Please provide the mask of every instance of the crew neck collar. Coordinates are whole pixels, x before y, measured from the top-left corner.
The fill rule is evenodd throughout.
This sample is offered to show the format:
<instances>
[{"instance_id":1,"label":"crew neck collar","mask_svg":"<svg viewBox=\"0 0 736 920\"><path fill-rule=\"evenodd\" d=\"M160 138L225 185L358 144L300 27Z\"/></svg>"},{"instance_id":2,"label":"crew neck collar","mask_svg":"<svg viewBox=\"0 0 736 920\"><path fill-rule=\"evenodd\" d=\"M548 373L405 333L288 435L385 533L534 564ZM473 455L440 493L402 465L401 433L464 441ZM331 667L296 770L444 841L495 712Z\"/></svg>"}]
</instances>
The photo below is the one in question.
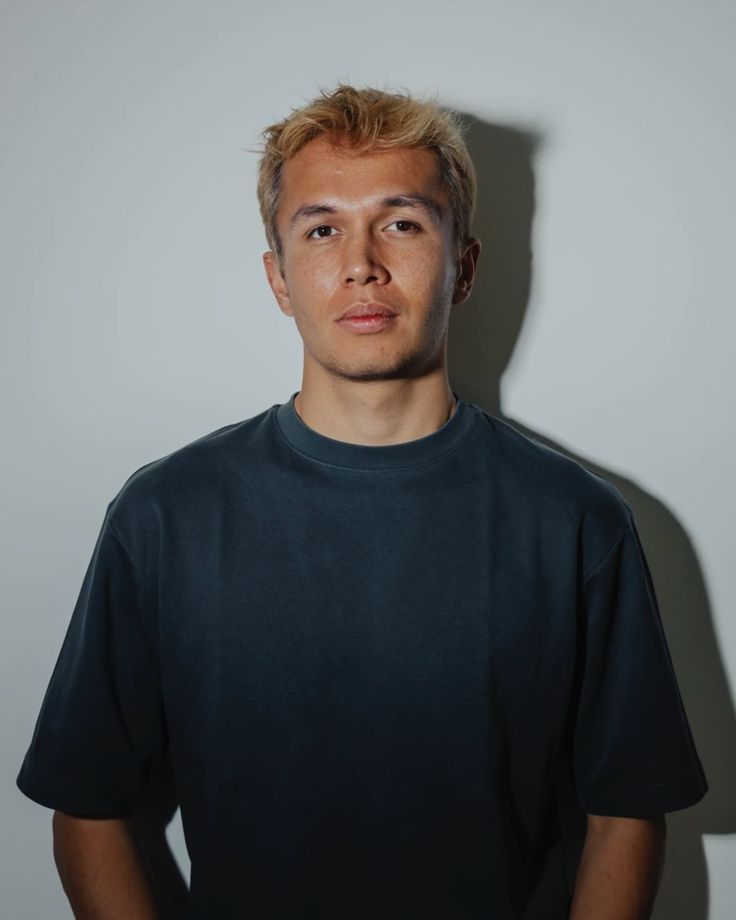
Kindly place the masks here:
<instances>
[{"instance_id":1,"label":"crew neck collar","mask_svg":"<svg viewBox=\"0 0 736 920\"><path fill-rule=\"evenodd\" d=\"M472 405L465 402L452 390L457 403L451 416L440 428L426 436L406 442L380 446L356 444L333 439L307 426L295 409L295 398L300 391L295 391L288 401L276 406L276 423L285 439L294 450L317 462L352 470L387 470L419 465L437 460L456 448L469 432L475 420L475 416Z\"/></svg>"}]
</instances>

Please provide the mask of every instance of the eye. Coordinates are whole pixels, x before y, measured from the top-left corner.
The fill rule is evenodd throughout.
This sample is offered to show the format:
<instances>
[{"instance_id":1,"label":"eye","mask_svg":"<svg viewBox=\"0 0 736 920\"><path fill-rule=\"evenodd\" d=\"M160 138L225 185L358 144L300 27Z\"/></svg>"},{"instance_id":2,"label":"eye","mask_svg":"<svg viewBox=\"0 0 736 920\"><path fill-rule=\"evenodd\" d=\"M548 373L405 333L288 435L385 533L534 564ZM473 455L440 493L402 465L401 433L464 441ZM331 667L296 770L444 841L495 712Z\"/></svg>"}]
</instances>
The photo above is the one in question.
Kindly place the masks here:
<instances>
[{"instance_id":1,"label":"eye","mask_svg":"<svg viewBox=\"0 0 736 920\"><path fill-rule=\"evenodd\" d=\"M321 225L316 227L311 231L307 234L307 238L327 238L333 234L324 233L320 231L331 231L335 229L328 225ZM317 237L313 236L317 233Z\"/></svg>"},{"instance_id":2,"label":"eye","mask_svg":"<svg viewBox=\"0 0 736 920\"><path fill-rule=\"evenodd\" d=\"M400 232L404 233L410 231L416 231L420 230L418 225L410 221L403 219L398 219L387 226L390 226L396 225Z\"/></svg>"}]
</instances>

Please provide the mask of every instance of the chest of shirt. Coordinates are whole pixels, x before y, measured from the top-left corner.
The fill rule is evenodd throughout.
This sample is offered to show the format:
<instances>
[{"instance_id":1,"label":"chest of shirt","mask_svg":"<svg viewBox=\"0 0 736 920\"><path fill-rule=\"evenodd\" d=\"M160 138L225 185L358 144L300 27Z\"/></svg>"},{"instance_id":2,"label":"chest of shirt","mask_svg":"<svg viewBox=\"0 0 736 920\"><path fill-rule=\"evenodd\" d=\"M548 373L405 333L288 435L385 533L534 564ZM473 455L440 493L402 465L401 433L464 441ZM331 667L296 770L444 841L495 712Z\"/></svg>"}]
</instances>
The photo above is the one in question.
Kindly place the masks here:
<instances>
[{"instance_id":1,"label":"chest of shirt","mask_svg":"<svg viewBox=\"0 0 736 920\"><path fill-rule=\"evenodd\" d=\"M213 712L236 691L267 719L277 705L318 708L338 719L418 720L456 717L459 712L497 707L500 713L550 705L554 686L561 707L573 676L576 629L576 554L573 539L555 539L543 514L515 513L480 481L467 477L430 494L420 484L373 480L365 488L285 490L273 479L190 510L183 504L160 531L156 589L158 628L164 689L180 698L182 686L188 688L188 719L205 709Z\"/></svg>"}]
</instances>

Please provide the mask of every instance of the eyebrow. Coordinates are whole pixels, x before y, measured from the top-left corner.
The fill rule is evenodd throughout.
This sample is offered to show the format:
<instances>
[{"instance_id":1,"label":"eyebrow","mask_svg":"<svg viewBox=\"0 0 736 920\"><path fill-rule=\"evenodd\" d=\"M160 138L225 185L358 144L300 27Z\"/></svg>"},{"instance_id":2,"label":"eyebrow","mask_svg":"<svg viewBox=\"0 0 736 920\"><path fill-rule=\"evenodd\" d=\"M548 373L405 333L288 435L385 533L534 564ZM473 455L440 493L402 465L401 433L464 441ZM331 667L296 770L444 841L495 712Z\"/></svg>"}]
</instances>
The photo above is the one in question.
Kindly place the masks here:
<instances>
[{"instance_id":1,"label":"eyebrow","mask_svg":"<svg viewBox=\"0 0 736 920\"><path fill-rule=\"evenodd\" d=\"M382 208L405 207L422 209L440 223L443 213L442 208L438 202L429 196L419 193L411 193L385 197L379 203ZM303 204L295 211L290 220L290 226L294 227L300 221L319 215L337 213L338 209L331 205L318 203Z\"/></svg>"}]
</instances>

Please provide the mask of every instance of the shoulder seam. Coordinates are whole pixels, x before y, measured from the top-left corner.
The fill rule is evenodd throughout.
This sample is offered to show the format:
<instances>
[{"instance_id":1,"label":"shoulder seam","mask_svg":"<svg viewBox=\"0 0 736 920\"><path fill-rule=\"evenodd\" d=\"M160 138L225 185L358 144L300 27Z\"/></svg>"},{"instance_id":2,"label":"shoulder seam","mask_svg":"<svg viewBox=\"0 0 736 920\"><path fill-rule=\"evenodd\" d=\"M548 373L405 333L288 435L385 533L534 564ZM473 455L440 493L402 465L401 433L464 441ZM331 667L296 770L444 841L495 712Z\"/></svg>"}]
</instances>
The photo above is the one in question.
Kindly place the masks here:
<instances>
[{"instance_id":1,"label":"shoulder seam","mask_svg":"<svg viewBox=\"0 0 736 920\"><path fill-rule=\"evenodd\" d=\"M584 578L581 586L581 590L584 590L588 582L605 564L613 553L628 529L628 522L617 535L608 551L605 553L603 557Z\"/></svg>"},{"instance_id":2,"label":"shoulder seam","mask_svg":"<svg viewBox=\"0 0 736 920\"><path fill-rule=\"evenodd\" d=\"M109 515L108 518L109 527L113 535L128 559L137 577L141 577L137 566L125 544L113 525L111 515Z\"/></svg>"},{"instance_id":3,"label":"shoulder seam","mask_svg":"<svg viewBox=\"0 0 736 920\"><path fill-rule=\"evenodd\" d=\"M147 608L147 596L145 580L141 573L132 556L121 537L116 530L112 522L111 516L108 516L108 521L111 532L116 541L123 551L131 566L134 576L137 592L137 606L136 615L147 647L155 660L157 660L157 652L151 643L143 622L144 612Z\"/></svg>"}]
</instances>

